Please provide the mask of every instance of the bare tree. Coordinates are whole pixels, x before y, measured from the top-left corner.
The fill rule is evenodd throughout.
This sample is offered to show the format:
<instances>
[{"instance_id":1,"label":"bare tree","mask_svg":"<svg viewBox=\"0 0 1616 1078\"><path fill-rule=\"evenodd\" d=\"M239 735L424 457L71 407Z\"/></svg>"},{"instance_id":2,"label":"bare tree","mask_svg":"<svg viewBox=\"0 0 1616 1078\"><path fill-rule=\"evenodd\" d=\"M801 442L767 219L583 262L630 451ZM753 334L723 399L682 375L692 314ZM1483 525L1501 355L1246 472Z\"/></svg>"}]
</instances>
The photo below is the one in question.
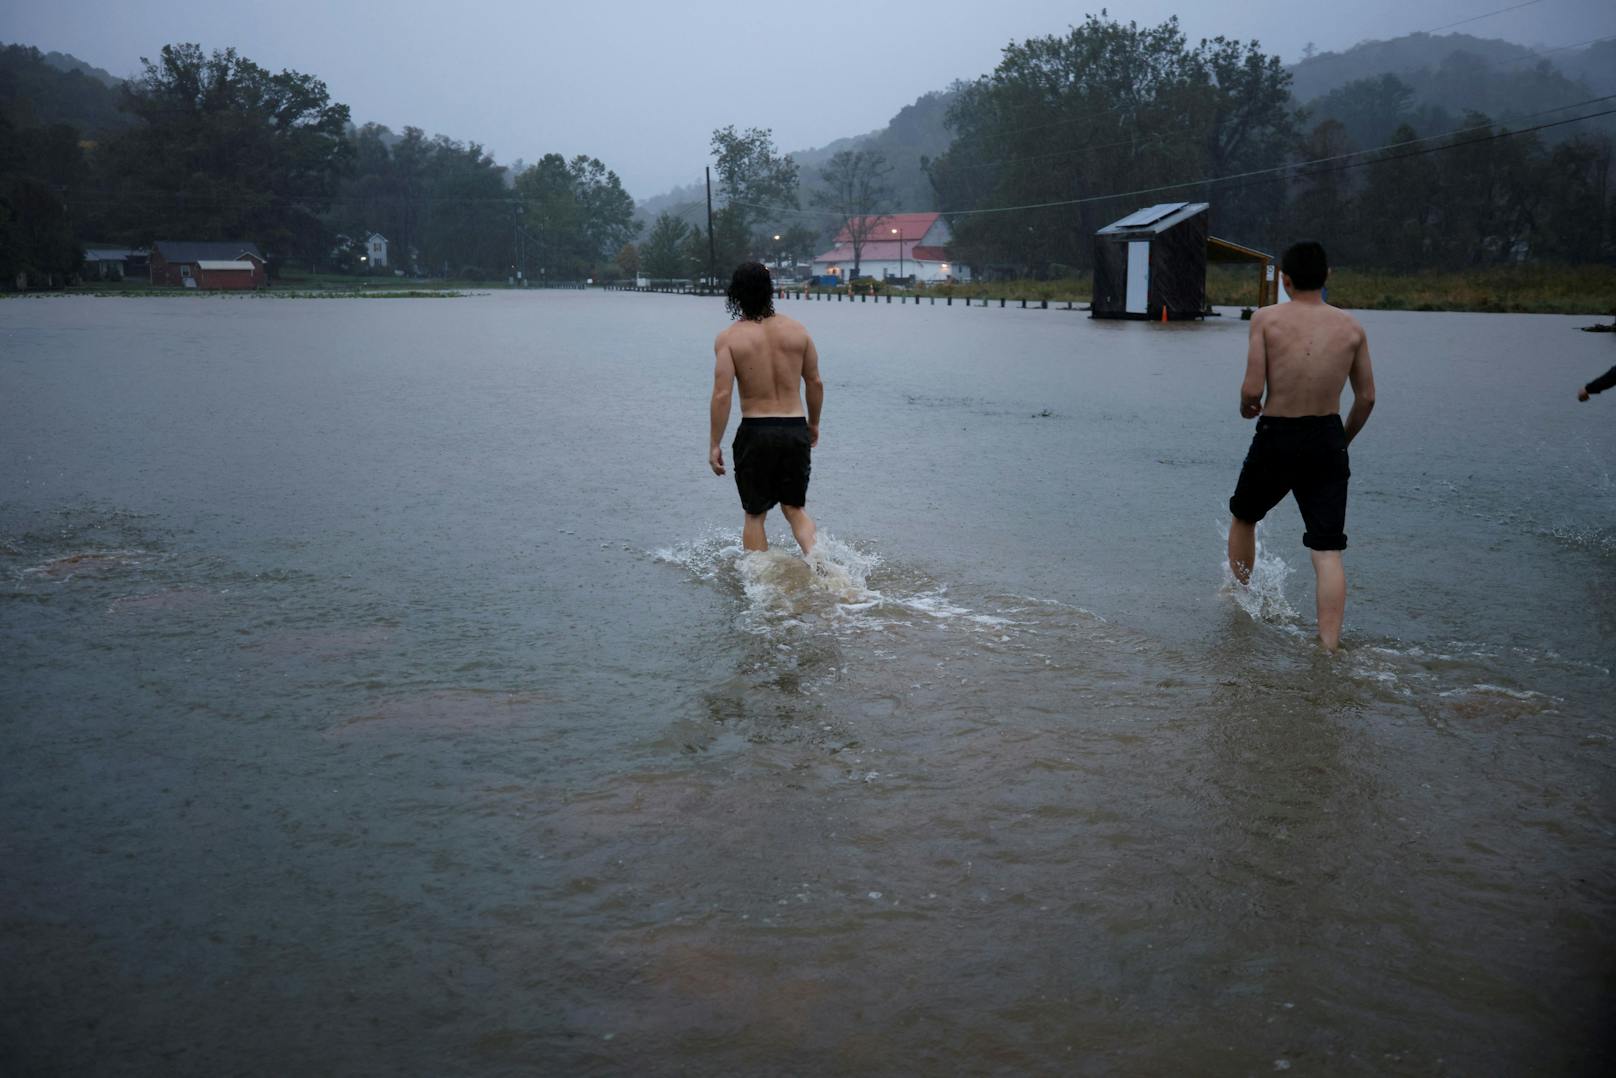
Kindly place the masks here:
<instances>
[{"instance_id":1,"label":"bare tree","mask_svg":"<svg viewBox=\"0 0 1616 1078\"><path fill-rule=\"evenodd\" d=\"M871 239L893 195L887 179L893 169L879 151L843 150L834 155L820 173L824 187L811 194L811 202L834 213L842 222L842 229L853 251L853 276L858 277L864 245Z\"/></svg>"}]
</instances>

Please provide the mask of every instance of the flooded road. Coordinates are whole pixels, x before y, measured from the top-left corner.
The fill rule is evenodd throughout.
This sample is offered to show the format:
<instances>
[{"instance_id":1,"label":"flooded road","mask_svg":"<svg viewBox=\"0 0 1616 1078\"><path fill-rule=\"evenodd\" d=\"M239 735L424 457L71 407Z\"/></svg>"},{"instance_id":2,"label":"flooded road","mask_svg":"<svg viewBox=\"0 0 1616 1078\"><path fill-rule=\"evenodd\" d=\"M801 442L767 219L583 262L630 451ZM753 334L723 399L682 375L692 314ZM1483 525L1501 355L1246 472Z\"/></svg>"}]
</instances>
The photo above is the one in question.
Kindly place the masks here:
<instances>
[{"instance_id":1,"label":"flooded road","mask_svg":"<svg viewBox=\"0 0 1616 1078\"><path fill-rule=\"evenodd\" d=\"M1616 654L1616 401L1573 395L1612 362L1609 339L1574 331L1589 318L1367 312L1380 404L1353 450L1345 653L1326 658L1312 645L1312 579L1292 502L1269 515L1255 593L1231 596L1222 567L1226 505L1252 428L1236 415L1246 324L1094 323L1078 312L787 302L819 342L828 395L810 497L829 567L811 573L776 515L769 554L742 556L734 482L706 470L706 406L720 302L650 294L504 293L457 300L49 299L0 302L0 969L0 1070L19 1073L915 1074L1598 1073L1611 1064L1613 659Z\"/></svg>"}]
</instances>

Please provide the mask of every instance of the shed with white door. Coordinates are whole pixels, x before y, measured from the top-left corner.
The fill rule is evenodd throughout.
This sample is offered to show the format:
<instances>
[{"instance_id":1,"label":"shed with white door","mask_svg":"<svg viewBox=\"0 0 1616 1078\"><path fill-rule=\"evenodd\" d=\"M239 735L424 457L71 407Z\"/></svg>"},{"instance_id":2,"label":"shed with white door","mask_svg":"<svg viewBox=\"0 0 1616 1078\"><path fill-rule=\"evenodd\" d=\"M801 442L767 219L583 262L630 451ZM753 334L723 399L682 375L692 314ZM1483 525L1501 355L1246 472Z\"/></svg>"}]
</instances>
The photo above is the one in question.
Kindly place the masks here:
<instances>
[{"instance_id":1,"label":"shed with white door","mask_svg":"<svg viewBox=\"0 0 1616 1078\"><path fill-rule=\"evenodd\" d=\"M1203 317L1206 307L1206 273L1209 238L1209 203L1162 203L1144 208L1104 227L1095 234L1093 295L1090 315L1095 318L1184 319Z\"/></svg>"}]
</instances>

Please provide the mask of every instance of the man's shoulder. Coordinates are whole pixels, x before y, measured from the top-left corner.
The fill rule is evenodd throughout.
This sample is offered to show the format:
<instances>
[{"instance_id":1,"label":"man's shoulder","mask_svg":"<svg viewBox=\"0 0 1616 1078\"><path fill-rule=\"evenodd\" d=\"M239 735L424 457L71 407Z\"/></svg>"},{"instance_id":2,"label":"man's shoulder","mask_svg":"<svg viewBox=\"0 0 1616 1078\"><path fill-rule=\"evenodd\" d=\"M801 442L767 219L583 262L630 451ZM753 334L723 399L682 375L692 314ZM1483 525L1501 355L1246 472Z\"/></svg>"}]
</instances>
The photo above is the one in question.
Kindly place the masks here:
<instances>
[{"instance_id":1,"label":"man's shoulder","mask_svg":"<svg viewBox=\"0 0 1616 1078\"><path fill-rule=\"evenodd\" d=\"M1357 335L1361 336L1365 335L1362 325L1354 315L1343 308L1329 304L1329 308L1340 321L1344 325Z\"/></svg>"},{"instance_id":2,"label":"man's shoulder","mask_svg":"<svg viewBox=\"0 0 1616 1078\"><path fill-rule=\"evenodd\" d=\"M715 347L720 346L738 337L744 336L748 328L756 324L738 318L722 329L715 338Z\"/></svg>"}]
</instances>

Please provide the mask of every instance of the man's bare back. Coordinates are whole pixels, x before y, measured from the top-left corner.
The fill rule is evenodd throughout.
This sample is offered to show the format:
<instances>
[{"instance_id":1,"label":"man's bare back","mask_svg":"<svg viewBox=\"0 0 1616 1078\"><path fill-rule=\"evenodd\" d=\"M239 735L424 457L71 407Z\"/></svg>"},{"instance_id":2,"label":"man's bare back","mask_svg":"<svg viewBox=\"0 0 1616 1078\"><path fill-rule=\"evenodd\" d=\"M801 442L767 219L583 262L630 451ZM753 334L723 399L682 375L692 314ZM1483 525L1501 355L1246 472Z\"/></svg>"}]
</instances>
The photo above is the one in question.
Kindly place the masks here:
<instances>
[{"instance_id":1,"label":"man's bare back","mask_svg":"<svg viewBox=\"0 0 1616 1078\"><path fill-rule=\"evenodd\" d=\"M1354 409L1346 424L1349 443L1367 418L1367 406L1359 413L1359 403L1373 403L1373 385L1366 334L1354 317L1325 303L1318 292L1303 292L1289 302L1262 308L1252 316L1246 377L1242 385L1242 414L1249 418L1259 414L1280 417L1339 414L1341 391L1350 379L1355 393Z\"/></svg>"},{"instance_id":2,"label":"man's bare back","mask_svg":"<svg viewBox=\"0 0 1616 1078\"><path fill-rule=\"evenodd\" d=\"M805 415L799 388L805 382L809 384L811 396L818 379L818 358L812 339L800 322L785 315L776 314L760 322L738 320L719 334L715 342L715 353L721 371L727 358L735 380L739 385L742 417L791 417ZM810 427L818 428L816 407L810 417Z\"/></svg>"},{"instance_id":3,"label":"man's bare back","mask_svg":"<svg viewBox=\"0 0 1616 1078\"><path fill-rule=\"evenodd\" d=\"M824 393L817 351L806 329L797 320L773 312L772 285L766 266L747 262L736 269L729 291L729 309L738 319L718 335L714 343L715 363L710 413L709 465L716 476L726 474L722 442L732 406L733 387L739 382L742 420L732 445L737 489L746 518L742 535L744 548L752 552L768 549L764 518L769 509L779 504L805 557L812 553L817 527L804 508L811 469L811 450L816 447Z\"/></svg>"}]
</instances>

